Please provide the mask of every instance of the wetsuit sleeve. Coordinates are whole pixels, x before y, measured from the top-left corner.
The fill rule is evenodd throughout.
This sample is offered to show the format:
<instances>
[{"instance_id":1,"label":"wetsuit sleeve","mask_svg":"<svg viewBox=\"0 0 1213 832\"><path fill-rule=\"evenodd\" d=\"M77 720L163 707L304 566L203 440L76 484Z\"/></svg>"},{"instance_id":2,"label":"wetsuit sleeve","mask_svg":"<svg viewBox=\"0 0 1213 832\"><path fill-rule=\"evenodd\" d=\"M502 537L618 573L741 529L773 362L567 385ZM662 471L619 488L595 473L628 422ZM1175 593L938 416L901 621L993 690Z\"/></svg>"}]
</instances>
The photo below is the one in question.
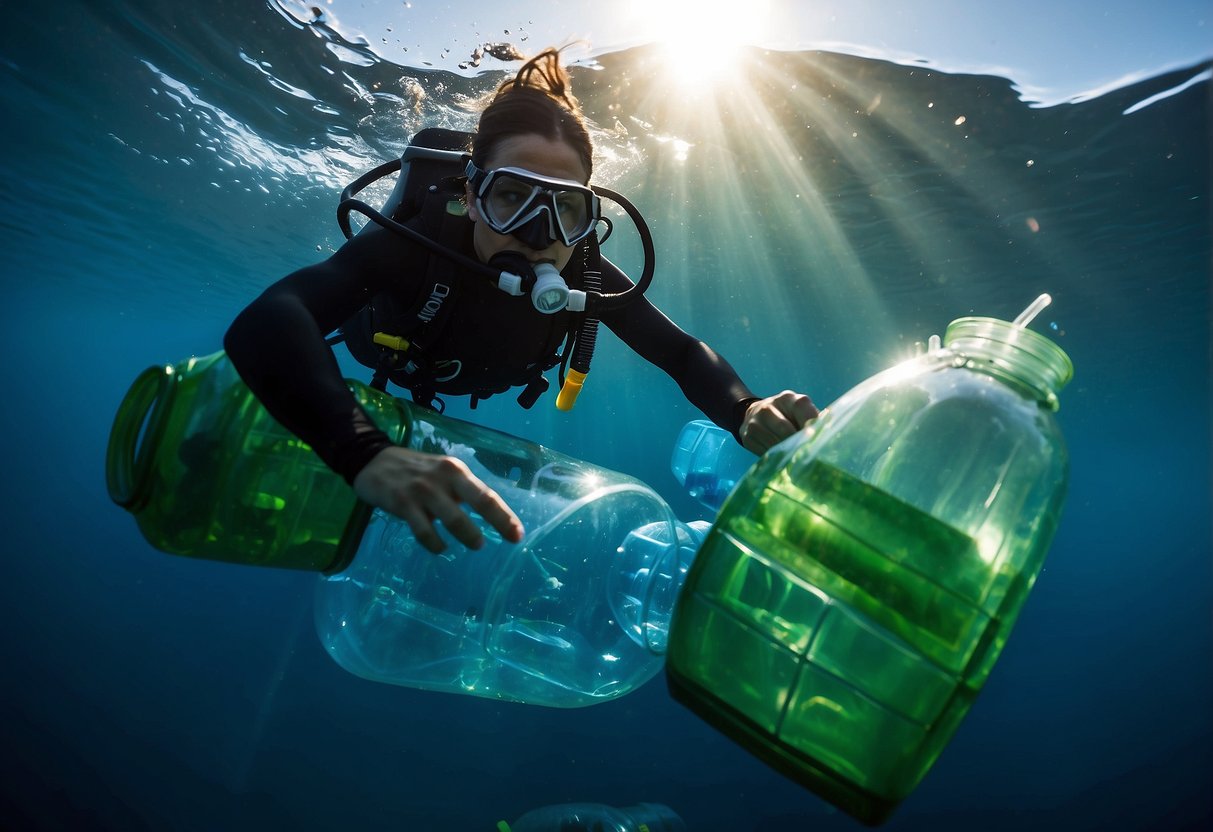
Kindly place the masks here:
<instances>
[{"instance_id":1,"label":"wetsuit sleeve","mask_svg":"<svg viewBox=\"0 0 1213 832\"><path fill-rule=\"evenodd\" d=\"M379 452L393 443L358 405L345 383L333 352L323 339L365 305L374 294L399 277L408 244L394 236L374 228L348 242L326 261L298 270L270 286L235 318L224 339L224 348L241 377L274 418L314 448L322 460L348 482Z\"/></svg>"},{"instance_id":2,"label":"wetsuit sleeve","mask_svg":"<svg viewBox=\"0 0 1213 832\"><path fill-rule=\"evenodd\" d=\"M643 296L623 309L604 314L601 320L635 352L664 371L676 381L687 399L717 425L728 430L740 441L738 432L748 406L759 398L750 391L727 360L702 341L685 332ZM624 273L604 258L602 264L604 290L609 293L624 291L633 285Z\"/></svg>"}]
</instances>

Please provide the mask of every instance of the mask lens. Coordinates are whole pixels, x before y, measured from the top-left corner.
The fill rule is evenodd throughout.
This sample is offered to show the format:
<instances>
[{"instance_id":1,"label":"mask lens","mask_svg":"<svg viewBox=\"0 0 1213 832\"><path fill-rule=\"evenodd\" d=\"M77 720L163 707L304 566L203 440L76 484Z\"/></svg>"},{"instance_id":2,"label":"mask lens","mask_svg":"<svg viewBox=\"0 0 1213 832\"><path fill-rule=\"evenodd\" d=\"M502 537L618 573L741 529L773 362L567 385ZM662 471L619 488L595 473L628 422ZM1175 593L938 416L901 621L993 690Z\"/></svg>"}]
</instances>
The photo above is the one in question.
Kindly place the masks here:
<instances>
[{"instance_id":1,"label":"mask lens","mask_svg":"<svg viewBox=\"0 0 1213 832\"><path fill-rule=\"evenodd\" d=\"M496 176L492 182L483 202L488 218L495 224L505 229L525 210L539 188L509 176Z\"/></svg>"},{"instance_id":2,"label":"mask lens","mask_svg":"<svg viewBox=\"0 0 1213 832\"><path fill-rule=\"evenodd\" d=\"M568 238L578 237L588 227L590 220L590 211L589 200L584 192L568 190L554 192L555 200L558 211L559 222Z\"/></svg>"}]
</instances>

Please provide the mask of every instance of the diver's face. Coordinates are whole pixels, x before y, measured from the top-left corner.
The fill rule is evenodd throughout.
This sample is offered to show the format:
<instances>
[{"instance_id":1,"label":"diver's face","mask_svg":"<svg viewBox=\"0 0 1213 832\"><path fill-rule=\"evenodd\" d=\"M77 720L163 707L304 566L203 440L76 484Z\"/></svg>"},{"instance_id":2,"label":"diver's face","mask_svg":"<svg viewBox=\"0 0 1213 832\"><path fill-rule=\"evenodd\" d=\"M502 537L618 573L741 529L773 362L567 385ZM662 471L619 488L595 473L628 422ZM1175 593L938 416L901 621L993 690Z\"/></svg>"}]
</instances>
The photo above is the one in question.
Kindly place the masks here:
<instances>
[{"instance_id":1,"label":"diver's face","mask_svg":"<svg viewBox=\"0 0 1213 832\"><path fill-rule=\"evenodd\" d=\"M576 150L563 141L550 139L537 134L522 134L503 139L485 163L485 170L507 167L521 168L542 176L587 183L588 175ZM476 208L474 196L468 188L469 217L474 221L473 241L475 253L481 262L487 262L495 255L502 252L516 252L522 254L531 263L550 262L562 271L571 258L574 249L557 240L541 250L533 249L514 236L498 234L483 221Z\"/></svg>"}]
</instances>

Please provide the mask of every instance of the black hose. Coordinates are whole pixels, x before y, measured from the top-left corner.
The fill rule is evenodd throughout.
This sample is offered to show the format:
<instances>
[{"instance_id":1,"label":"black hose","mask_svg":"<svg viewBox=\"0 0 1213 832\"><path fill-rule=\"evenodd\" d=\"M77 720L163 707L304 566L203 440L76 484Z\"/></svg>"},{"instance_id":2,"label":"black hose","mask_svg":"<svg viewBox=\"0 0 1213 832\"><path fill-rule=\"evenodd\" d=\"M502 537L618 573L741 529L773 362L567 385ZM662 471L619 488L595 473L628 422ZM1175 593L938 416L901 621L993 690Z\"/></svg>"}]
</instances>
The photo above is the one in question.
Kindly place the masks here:
<instances>
[{"instance_id":1,"label":"black hose","mask_svg":"<svg viewBox=\"0 0 1213 832\"><path fill-rule=\"evenodd\" d=\"M346 238L350 239L354 236L349 221L349 207L343 211L343 206L356 194L375 181L391 173L401 170L402 166L402 158L396 158L380 165L350 183L341 193L337 212L338 224Z\"/></svg>"},{"instance_id":2,"label":"black hose","mask_svg":"<svg viewBox=\"0 0 1213 832\"><path fill-rule=\"evenodd\" d=\"M355 209L382 227L407 238L452 261L463 267L486 276L494 282L499 278L500 272L487 265L448 248L421 233L383 215L378 211L360 200L346 198L338 205L338 222L347 238L352 236L349 231L349 213Z\"/></svg>"},{"instance_id":3,"label":"black hose","mask_svg":"<svg viewBox=\"0 0 1213 832\"><path fill-rule=\"evenodd\" d=\"M655 249L651 233L643 217L633 204L620 194L611 190L595 186L593 190L600 195L608 198L620 205L632 220L636 227L641 239L645 264L639 281L631 288L622 292L608 294L596 293L587 298L587 315L618 309L628 305L642 296L648 288L652 280L655 269Z\"/></svg>"},{"instance_id":4,"label":"black hose","mask_svg":"<svg viewBox=\"0 0 1213 832\"><path fill-rule=\"evenodd\" d=\"M574 350L570 364L573 369L582 373L588 373L596 344L599 319L587 311L577 330L574 341ZM602 279L600 270L585 268L583 272L583 285L588 296L592 292L597 296L601 296ZM598 242L596 234L588 237L584 260L588 263L598 261Z\"/></svg>"}]
</instances>

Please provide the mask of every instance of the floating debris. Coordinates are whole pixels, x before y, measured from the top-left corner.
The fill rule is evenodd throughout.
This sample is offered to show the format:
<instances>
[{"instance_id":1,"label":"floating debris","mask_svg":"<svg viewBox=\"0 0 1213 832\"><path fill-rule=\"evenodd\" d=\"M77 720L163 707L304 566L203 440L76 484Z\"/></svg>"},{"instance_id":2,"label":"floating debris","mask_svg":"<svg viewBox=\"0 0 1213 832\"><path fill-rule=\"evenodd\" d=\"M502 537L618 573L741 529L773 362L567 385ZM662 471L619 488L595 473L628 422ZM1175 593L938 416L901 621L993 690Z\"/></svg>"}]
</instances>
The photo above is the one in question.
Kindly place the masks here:
<instances>
[{"instance_id":1,"label":"floating debris","mask_svg":"<svg viewBox=\"0 0 1213 832\"><path fill-rule=\"evenodd\" d=\"M505 62L522 60L526 57L514 44L507 42L485 43L476 47L471 54L470 60L462 62L458 65L460 69L478 68L486 55Z\"/></svg>"}]
</instances>

